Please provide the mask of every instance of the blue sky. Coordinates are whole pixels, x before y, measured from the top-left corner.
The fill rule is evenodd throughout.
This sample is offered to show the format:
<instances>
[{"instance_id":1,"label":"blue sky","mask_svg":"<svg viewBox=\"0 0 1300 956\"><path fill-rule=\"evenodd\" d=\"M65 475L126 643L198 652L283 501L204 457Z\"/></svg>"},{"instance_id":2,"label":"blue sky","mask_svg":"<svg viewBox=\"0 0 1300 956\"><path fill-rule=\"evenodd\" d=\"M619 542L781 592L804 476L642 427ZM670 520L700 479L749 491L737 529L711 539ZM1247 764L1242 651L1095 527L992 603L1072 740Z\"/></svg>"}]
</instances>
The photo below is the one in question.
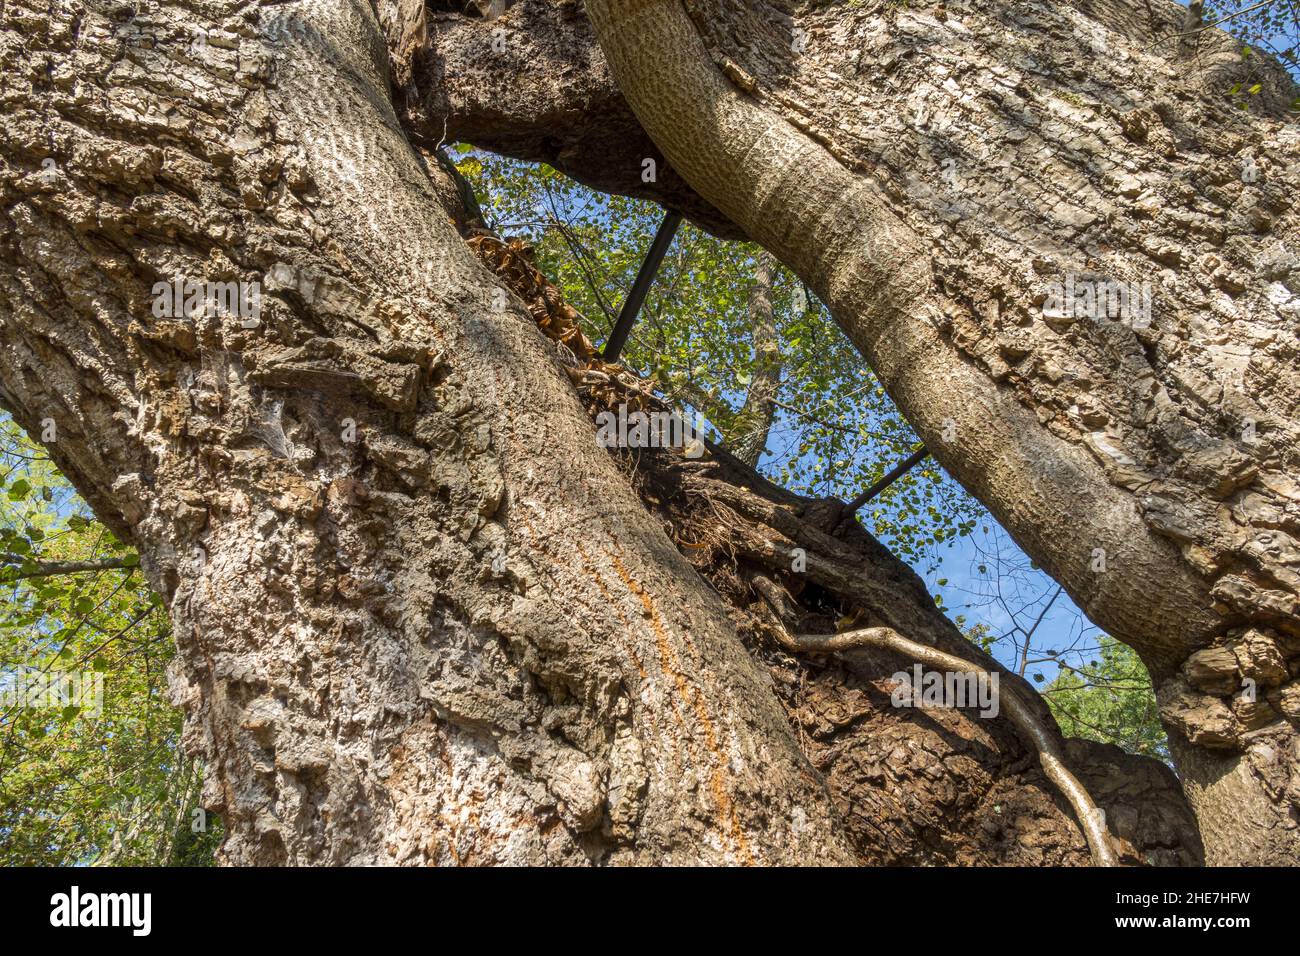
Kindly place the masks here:
<instances>
[{"instance_id":1,"label":"blue sky","mask_svg":"<svg viewBox=\"0 0 1300 956\"><path fill-rule=\"evenodd\" d=\"M980 508L981 517L972 534L932 546L914 559L901 555L924 581L931 594L939 596L949 617L966 629L982 623L997 640L991 651L1005 665L1018 671L1026 630L1032 633L1028 661L1049 658L1047 651L1055 651L1075 666L1092 658L1101 632L1044 571L1034 568L1031 561L990 513ZM1042 685L1053 680L1059 669L1050 659L1026 667L1026 677L1043 674ZM768 448L783 446L782 431L790 429L786 416L778 416ZM891 465L901 456L882 448L883 459ZM955 481L944 473L943 481L959 491ZM768 455L759 467L771 459Z\"/></svg>"}]
</instances>

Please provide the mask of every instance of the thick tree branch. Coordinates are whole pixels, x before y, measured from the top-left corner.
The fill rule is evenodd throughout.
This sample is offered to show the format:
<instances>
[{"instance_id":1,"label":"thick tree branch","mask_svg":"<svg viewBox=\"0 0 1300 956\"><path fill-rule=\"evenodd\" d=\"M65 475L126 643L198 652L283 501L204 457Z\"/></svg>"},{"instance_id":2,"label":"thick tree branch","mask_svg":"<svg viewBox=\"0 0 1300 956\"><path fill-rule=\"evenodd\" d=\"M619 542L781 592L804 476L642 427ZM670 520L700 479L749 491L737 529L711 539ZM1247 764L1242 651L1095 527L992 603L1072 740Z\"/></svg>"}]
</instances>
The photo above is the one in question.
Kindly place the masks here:
<instances>
[{"instance_id":1,"label":"thick tree branch","mask_svg":"<svg viewBox=\"0 0 1300 956\"><path fill-rule=\"evenodd\" d=\"M427 30L427 44L420 52L412 52L409 39L415 27L400 28L398 16L388 31L391 59L410 64L410 73L395 67L395 103L405 126L436 142L461 140L521 160L547 163L576 180L601 191L652 200L681 213L707 231L724 238L744 238L744 233L687 185L646 135L613 81L580 4L571 0L522 0L494 22L447 11L422 11L421 30ZM401 0L382 0L381 11L403 7ZM647 172L646 160L653 160L653 176Z\"/></svg>"}]
</instances>

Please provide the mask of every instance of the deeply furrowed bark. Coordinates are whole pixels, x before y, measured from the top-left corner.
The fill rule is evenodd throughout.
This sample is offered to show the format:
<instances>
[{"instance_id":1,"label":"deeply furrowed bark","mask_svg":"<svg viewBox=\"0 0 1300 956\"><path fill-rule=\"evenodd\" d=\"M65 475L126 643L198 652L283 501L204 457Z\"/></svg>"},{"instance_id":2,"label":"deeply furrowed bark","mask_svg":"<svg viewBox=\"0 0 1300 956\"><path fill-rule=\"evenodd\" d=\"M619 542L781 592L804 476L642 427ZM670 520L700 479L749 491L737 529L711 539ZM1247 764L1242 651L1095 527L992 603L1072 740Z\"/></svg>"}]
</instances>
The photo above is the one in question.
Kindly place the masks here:
<instances>
[{"instance_id":1,"label":"deeply furrowed bark","mask_svg":"<svg viewBox=\"0 0 1300 956\"><path fill-rule=\"evenodd\" d=\"M788 264L824 299L940 463L988 506L1025 550L1057 578L1092 619L1138 650L1158 681L1162 711L1213 862L1294 862L1300 850L1300 617L1299 376L1295 373L1300 262L1283 244L1296 235L1300 135L1280 111L1295 89L1276 66L1261 67L1263 92L1246 113L1223 101L1226 85L1243 71L1232 40L1210 31L1193 55L1151 48L1177 18L1174 4L997 5L950 4L932 14L879 4L800 7L691 0L589 0L587 7L618 86L669 162L702 196ZM1050 283L1074 273L1079 279L1154 285L1151 322L1093 321L1043 310Z\"/></svg>"},{"instance_id":2,"label":"deeply furrowed bark","mask_svg":"<svg viewBox=\"0 0 1300 956\"><path fill-rule=\"evenodd\" d=\"M806 762L762 671L738 640L723 605L672 547L593 436L551 345L467 250L388 105L384 40L364 3L5 5L0 42L5 69L0 263L0 375L5 403L29 430L50 418L58 430L49 450L104 519L140 548L145 568L169 605L179 650L174 686L187 711L186 739L208 759L207 804L223 815L225 863L496 862L842 862L855 859L821 779ZM262 282L261 320L248 329L234 316L155 317L152 283L177 276Z\"/></svg>"}]
</instances>

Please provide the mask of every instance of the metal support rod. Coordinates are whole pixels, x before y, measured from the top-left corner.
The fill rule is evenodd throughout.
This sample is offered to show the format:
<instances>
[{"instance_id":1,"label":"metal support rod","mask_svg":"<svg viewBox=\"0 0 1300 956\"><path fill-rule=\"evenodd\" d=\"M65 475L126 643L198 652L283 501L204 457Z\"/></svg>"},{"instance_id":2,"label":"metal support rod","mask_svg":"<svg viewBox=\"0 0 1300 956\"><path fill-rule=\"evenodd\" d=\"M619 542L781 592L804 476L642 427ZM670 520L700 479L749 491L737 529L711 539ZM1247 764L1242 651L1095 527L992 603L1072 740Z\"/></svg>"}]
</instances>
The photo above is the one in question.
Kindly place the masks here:
<instances>
[{"instance_id":1,"label":"metal support rod","mask_svg":"<svg viewBox=\"0 0 1300 956\"><path fill-rule=\"evenodd\" d=\"M879 480L867 488L846 506L846 514L856 513L860 508L877 496L922 460L928 456L930 452L922 445L907 458L897 465Z\"/></svg>"},{"instance_id":2,"label":"metal support rod","mask_svg":"<svg viewBox=\"0 0 1300 956\"><path fill-rule=\"evenodd\" d=\"M681 213L668 210L657 232L603 350L603 360L613 363L617 360L625 344L652 283L682 219Z\"/></svg>"}]
</instances>

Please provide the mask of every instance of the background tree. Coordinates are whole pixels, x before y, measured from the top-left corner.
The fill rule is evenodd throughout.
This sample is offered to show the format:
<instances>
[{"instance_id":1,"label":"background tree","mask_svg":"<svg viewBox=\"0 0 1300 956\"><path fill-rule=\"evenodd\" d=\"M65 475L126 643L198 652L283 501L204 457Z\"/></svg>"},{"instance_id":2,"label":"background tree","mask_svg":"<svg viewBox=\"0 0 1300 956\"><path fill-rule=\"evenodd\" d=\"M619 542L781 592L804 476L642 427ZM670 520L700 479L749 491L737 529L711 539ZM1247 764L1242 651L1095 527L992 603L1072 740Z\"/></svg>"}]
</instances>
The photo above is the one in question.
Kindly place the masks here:
<instances>
[{"instance_id":1,"label":"background tree","mask_svg":"<svg viewBox=\"0 0 1300 956\"><path fill-rule=\"evenodd\" d=\"M11 691L0 707L0 861L8 865L163 864L177 860L180 841L197 846L189 860L210 858L221 831L199 808L200 768L180 748L180 714L166 699L166 670L174 651L161 599L144 585L137 556L97 522L37 444L26 439L6 416L0 434L0 539L5 563L0 572L6 599L0 615L0 692ZM28 707L13 694L29 675L65 672L99 675L104 691L92 713L74 703Z\"/></svg>"},{"instance_id":2,"label":"background tree","mask_svg":"<svg viewBox=\"0 0 1300 956\"><path fill-rule=\"evenodd\" d=\"M1169 760L1168 746L1160 722L1149 675L1139 659L1131 649L1103 634L1094 658L1082 667L1063 666L1059 675L1043 692L1064 733L1070 736L1116 744L1129 751Z\"/></svg>"},{"instance_id":3,"label":"background tree","mask_svg":"<svg viewBox=\"0 0 1300 956\"><path fill-rule=\"evenodd\" d=\"M751 244L718 239L688 222L683 223L621 358L630 366L656 381L663 394L701 415L714 436L732 450L746 431L746 404L767 405L772 418L760 444L768 454L753 456L752 446L739 456L777 483L801 494L850 499L910 454L918 440L883 389L816 299L784 268L773 266L769 304L775 325L757 349L752 295L766 254ZM531 243L538 265L578 311L585 334L598 343L608 335L663 214L659 206L646 201L599 193L566 177L547 164L524 163L460 145L458 166L473 186L489 224L502 234L522 237ZM934 546L971 533L984 509L928 461L902 477L864 511L870 531L911 562L933 555ZM769 399L760 397L774 381L778 385Z\"/></svg>"}]
</instances>

